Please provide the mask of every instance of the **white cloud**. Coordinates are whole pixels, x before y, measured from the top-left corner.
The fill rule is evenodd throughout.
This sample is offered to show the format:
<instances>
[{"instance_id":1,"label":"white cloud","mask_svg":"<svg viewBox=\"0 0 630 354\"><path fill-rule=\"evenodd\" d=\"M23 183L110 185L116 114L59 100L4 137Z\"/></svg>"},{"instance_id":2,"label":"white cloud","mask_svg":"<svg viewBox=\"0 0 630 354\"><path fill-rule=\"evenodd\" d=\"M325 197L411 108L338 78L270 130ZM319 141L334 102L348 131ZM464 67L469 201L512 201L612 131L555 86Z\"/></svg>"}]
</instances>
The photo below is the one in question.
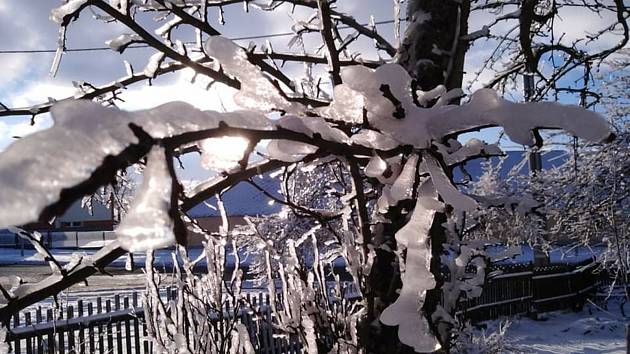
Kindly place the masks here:
<instances>
[{"instance_id":1,"label":"white cloud","mask_svg":"<svg viewBox=\"0 0 630 354\"><path fill-rule=\"evenodd\" d=\"M68 85L63 85L52 82L49 78L45 80L36 82L32 82L24 87L21 91L14 95L10 96L7 105L14 107L23 107L48 102L48 97L58 100L72 96L75 92L74 86Z\"/></svg>"},{"instance_id":2,"label":"white cloud","mask_svg":"<svg viewBox=\"0 0 630 354\"><path fill-rule=\"evenodd\" d=\"M10 137L24 137L38 131L42 130L51 126L52 121L47 114L46 116L42 116L35 120L32 126L29 121L23 121L16 124L7 125L8 131L7 135Z\"/></svg>"},{"instance_id":3,"label":"white cloud","mask_svg":"<svg viewBox=\"0 0 630 354\"><path fill-rule=\"evenodd\" d=\"M17 122L6 123L4 122L0 122L0 151L2 151L13 142L15 141L16 137L22 138L26 136L49 127L52 125L52 120L48 114L37 117L33 125L31 125L30 120L25 120Z\"/></svg>"},{"instance_id":4,"label":"white cloud","mask_svg":"<svg viewBox=\"0 0 630 354\"><path fill-rule=\"evenodd\" d=\"M563 43L569 44L579 39L583 39L588 34L594 34L616 22L616 13L608 11L597 14L579 7L565 7L560 10L558 19L554 24L554 30L556 37L563 36ZM610 47L619 42L620 37L608 33L599 40L589 44L589 49L600 49Z\"/></svg>"},{"instance_id":5,"label":"white cloud","mask_svg":"<svg viewBox=\"0 0 630 354\"><path fill-rule=\"evenodd\" d=\"M225 111L232 111L238 109L232 98L235 90L224 85L216 83L208 90L205 90L209 82L207 78L198 76L194 84L190 82L192 75L192 70L185 69L182 73L178 74L177 79L173 82L160 85L146 86L148 85L135 86L124 92L121 96L125 101L118 104L121 109L131 110L148 109L172 101L181 101L186 102L200 109L205 110Z\"/></svg>"}]
</instances>

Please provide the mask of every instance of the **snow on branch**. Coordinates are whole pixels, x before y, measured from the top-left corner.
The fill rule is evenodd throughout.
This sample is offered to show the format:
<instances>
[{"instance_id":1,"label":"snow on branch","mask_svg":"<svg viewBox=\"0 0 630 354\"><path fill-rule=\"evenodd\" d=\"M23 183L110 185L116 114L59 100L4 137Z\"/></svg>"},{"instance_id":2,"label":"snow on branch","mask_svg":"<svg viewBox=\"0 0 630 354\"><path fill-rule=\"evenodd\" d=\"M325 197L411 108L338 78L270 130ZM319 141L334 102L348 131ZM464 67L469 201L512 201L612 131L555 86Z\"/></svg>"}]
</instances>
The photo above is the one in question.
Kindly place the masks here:
<instances>
[{"instance_id":1,"label":"snow on branch","mask_svg":"<svg viewBox=\"0 0 630 354\"><path fill-rule=\"evenodd\" d=\"M227 74L237 78L241 83L240 91L235 95L234 99L237 104L243 108L265 111L280 110L287 112L295 112L299 111L299 107L296 103L292 103L288 101L279 88L274 85L268 78L264 76L260 69L249 61L247 54L244 50L229 39L219 36L214 36L209 38L204 47L207 54L217 60L219 66L215 69L225 71Z\"/></svg>"},{"instance_id":2,"label":"snow on branch","mask_svg":"<svg viewBox=\"0 0 630 354\"><path fill-rule=\"evenodd\" d=\"M357 94L363 98L369 124L400 142L422 149L429 148L434 141L439 142L448 136L491 126L501 126L512 140L520 144L529 145L539 144L535 132L539 128L562 129L575 136L591 141L599 142L610 139L612 134L609 125L599 114L574 106L550 102L530 103L514 103L504 99L491 89L480 90L473 94L469 103L460 106L450 105L443 105L433 108L424 108L416 106L411 90L411 76L398 64L385 64L374 70L359 66L342 68L341 75L344 83L336 88L333 102L330 107L331 117L346 121L356 121L356 112L346 107L355 107ZM346 117L349 112L352 116Z\"/></svg>"},{"instance_id":3,"label":"snow on branch","mask_svg":"<svg viewBox=\"0 0 630 354\"><path fill-rule=\"evenodd\" d=\"M185 103L173 102L149 110L134 112L126 112L113 108L106 108L96 103L85 101L70 101L57 104L51 111L55 123L53 127L17 141L0 154L0 183L5 191L0 204L0 225L18 225L40 219L45 221L63 211L70 204L55 206L56 202L75 192L90 193L99 186L111 182L115 171L138 161L150 148L154 140L188 132L218 128L221 121L228 121L232 126L263 130L273 129L271 122L264 116L248 112L233 113L203 112ZM42 151L50 151L55 153L42 155Z\"/></svg>"}]
</instances>

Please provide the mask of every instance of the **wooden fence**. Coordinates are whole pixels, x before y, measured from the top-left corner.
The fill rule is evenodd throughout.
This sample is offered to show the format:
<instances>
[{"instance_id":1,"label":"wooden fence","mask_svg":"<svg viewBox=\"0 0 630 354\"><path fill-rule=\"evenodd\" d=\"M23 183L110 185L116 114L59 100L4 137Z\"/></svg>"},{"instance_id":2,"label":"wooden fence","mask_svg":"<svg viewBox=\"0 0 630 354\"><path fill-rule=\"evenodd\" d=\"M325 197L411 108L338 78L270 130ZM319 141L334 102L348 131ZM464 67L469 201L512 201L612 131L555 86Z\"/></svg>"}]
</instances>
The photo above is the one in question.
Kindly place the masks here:
<instances>
[{"instance_id":1,"label":"wooden fence","mask_svg":"<svg viewBox=\"0 0 630 354\"><path fill-rule=\"evenodd\" d=\"M595 271L596 263L589 260L581 263L572 265L560 264L539 267L523 264L504 267L497 266L490 269L490 272L503 271L497 275L489 276L484 285L483 291L480 297L460 302L458 309L458 314L474 322L498 318L500 316L512 316L518 314L529 314L534 316L538 313L570 308L581 309L587 298L595 293L599 278Z\"/></svg>"},{"instance_id":2,"label":"wooden fence","mask_svg":"<svg viewBox=\"0 0 630 354\"><path fill-rule=\"evenodd\" d=\"M80 300L75 303L62 306L62 310L55 314L51 308L44 312L41 308L21 313L11 321L9 339L16 353L102 353L122 354L153 353L152 344L147 339L143 310L139 302L139 294L135 292L125 296L116 295L109 299L95 298L93 302ZM474 322L519 314L530 314L572 307L580 307L589 296L596 291L597 275L593 272L595 263L572 266L560 265L534 268L529 265L516 265L509 267L494 267L490 272L481 297L461 302L458 306L458 315ZM266 354L299 353L302 348L298 338L282 336L274 332L273 317L269 306L270 296L264 292L247 293L245 303L250 304L261 316L253 316L246 306L237 315L248 330L256 352ZM166 291L164 296L169 297L170 291ZM230 313L229 304L225 311ZM350 286L346 291L353 292ZM504 271L500 275L497 270Z\"/></svg>"},{"instance_id":3,"label":"wooden fence","mask_svg":"<svg viewBox=\"0 0 630 354\"><path fill-rule=\"evenodd\" d=\"M134 292L127 296L115 295L107 300L97 296L93 301L78 300L75 304L61 306L62 310L57 312L50 308L44 311L41 307L21 312L11 320L8 338L14 353L40 354L47 353L59 353L138 354L153 353L153 345L148 339L144 319L144 310L139 301L139 292ZM271 354L300 353L302 345L296 336L281 335L274 330L272 313L269 305L270 297L262 292L246 294L240 310L237 314L239 319L247 328L253 345L257 353ZM229 301L224 309L225 313L234 313ZM170 300L174 293L165 288L164 295Z\"/></svg>"}]
</instances>

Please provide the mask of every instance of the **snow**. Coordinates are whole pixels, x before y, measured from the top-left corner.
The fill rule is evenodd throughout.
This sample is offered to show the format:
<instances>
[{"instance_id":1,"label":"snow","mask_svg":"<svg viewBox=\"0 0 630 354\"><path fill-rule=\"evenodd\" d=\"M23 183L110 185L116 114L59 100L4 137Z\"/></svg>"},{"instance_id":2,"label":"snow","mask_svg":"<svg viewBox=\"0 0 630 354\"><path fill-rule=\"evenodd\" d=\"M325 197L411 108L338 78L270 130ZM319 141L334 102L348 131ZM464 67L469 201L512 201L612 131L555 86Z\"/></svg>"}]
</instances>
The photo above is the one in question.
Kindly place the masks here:
<instances>
[{"instance_id":1,"label":"snow","mask_svg":"<svg viewBox=\"0 0 630 354\"><path fill-rule=\"evenodd\" d=\"M577 313L570 311L559 311L546 313L539 316L539 320L535 320L525 317L516 318L507 329L504 340L506 351L513 352L548 354L603 353L626 353L625 325L628 321L616 312L609 312L587 303L585 310ZM495 328L499 320L485 322L489 328ZM618 307L614 305L609 308Z\"/></svg>"},{"instance_id":2,"label":"snow","mask_svg":"<svg viewBox=\"0 0 630 354\"><path fill-rule=\"evenodd\" d=\"M417 167L419 156L416 154L411 154L405 164L401 172L393 184L390 191L392 198L397 201L402 200L407 198L411 198L411 194L416 177L417 171Z\"/></svg>"},{"instance_id":3,"label":"snow","mask_svg":"<svg viewBox=\"0 0 630 354\"><path fill-rule=\"evenodd\" d=\"M62 24L65 20L66 22L66 17L72 14L78 10L82 6L88 1L86 0L71 0L66 3L52 10L50 14L50 20L58 24Z\"/></svg>"},{"instance_id":4,"label":"snow","mask_svg":"<svg viewBox=\"0 0 630 354\"><path fill-rule=\"evenodd\" d=\"M335 142L344 143L350 142L350 138L342 131L333 127L321 117L300 117L292 115L287 115L277 120L276 124L278 127L301 133L313 137L317 132L323 139Z\"/></svg>"},{"instance_id":5,"label":"snow","mask_svg":"<svg viewBox=\"0 0 630 354\"><path fill-rule=\"evenodd\" d=\"M487 155L498 155L502 154L502 150L495 144L488 144L478 139L473 138L469 140L462 146L458 149L449 153L445 150L441 144L436 144L441 153L444 158L446 164L453 165L463 162L472 157Z\"/></svg>"},{"instance_id":6,"label":"snow","mask_svg":"<svg viewBox=\"0 0 630 354\"><path fill-rule=\"evenodd\" d=\"M154 54L149 58L149 61L146 66L143 73L148 77L152 78L156 76L156 72L159 68L161 63L164 59L166 55L162 52L158 52Z\"/></svg>"},{"instance_id":7,"label":"snow","mask_svg":"<svg viewBox=\"0 0 630 354\"><path fill-rule=\"evenodd\" d=\"M144 179L139 191L131 206L130 210L117 229L117 236L122 248L131 252L145 251L172 246L175 242L175 236L173 232L174 222L170 214L172 195L172 178L168 170L165 149L161 147L154 147L149 154L147 163L144 173Z\"/></svg>"},{"instance_id":8,"label":"snow","mask_svg":"<svg viewBox=\"0 0 630 354\"><path fill-rule=\"evenodd\" d=\"M113 50L118 52L122 52L130 43L142 41L142 39L139 35L135 34L130 34L126 33L118 36L111 40L106 41L106 45L107 45Z\"/></svg>"},{"instance_id":9,"label":"snow","mask_svg":"<svg viewBox=\"0 0 630 354\"><path fill-rule=\"evenodd\" d=\"M304 157L317 151L318 147L309 144L280 139L281 140L271 140L267 146L267 152L270 158L287 162L296 162L302 160Z\"/></svg>"},{"instance_id":10,"label":"snow","mask_svg":"<svg viewBox=\"0 0 630 354\"><path fill-rule=\"evenodd\" d=\"M333 96L340 98L328 106L319 108L317 110L322 116L329 117L333 119L344 121L350 123L356 123L358 124L363 122L363 116L364 98L358 93L351 89L348 85L342 84L334 86L333 90ZM349 104L342 104L344 103L351 103Z\"/></svg>"},{"instance_id":11,"label":"snow","mask_svg":"<svg viewBox=\"0 0 630 354\"><path fill-rule=\"evenodd\" d=\"M387 167L387 163L376 153L370 160L366 166L364 171L366 176L376 178L380 177L386 171Z\"/></svg>"},{"instance_id":12,"label":"snow","mask_svg":"<svg viewBox=\"0 0 630 354\"><path fill-rule=\"evenodd\" d=\"M351 140L352 143L357 144L371 148L379 150L390 150L398 147L399 143L395 140L387 136L376 131L367 129L362 129L359 133L352 135Z\"/></svg>"},{"instance_id":13,"label":"snow","mask_svg":"<svg viewBox=\"0 0 630 354\"><path fill-rule=\"evenodd\" d=\"M467 211L471 211L477 209L477 201L457 190L436 160L431 155L424 155L425 158L423 164L429 172L433 183L440 196L443 198L446 203L452 205L456 210Z\"/></svg>"}]
</instances>

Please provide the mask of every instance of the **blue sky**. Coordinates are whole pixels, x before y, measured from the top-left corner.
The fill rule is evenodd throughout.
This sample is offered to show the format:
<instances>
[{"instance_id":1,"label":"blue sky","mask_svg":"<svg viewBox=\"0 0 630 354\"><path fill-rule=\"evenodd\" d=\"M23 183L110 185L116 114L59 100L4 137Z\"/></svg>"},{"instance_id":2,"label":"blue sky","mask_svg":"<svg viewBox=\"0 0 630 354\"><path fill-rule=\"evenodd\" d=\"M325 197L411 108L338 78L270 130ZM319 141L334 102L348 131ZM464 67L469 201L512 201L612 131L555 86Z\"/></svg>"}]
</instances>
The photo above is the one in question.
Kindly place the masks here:
<instances>
[{"instance_id":1,"label":"blue sky","mask_svg":"<svg viewBox=\"0 0 630 354\"><path fill-rule=\"evenodd\" d=\"M128 60L138 70L142 70L152 52L149 48L128 50L123 57L112 51L105 51L64 54L57 77L51 78L48 73L54 55L49 53L25 54L0 54L0 66L3 70L0 76L0 102L12 107L31 105L47 101L49 97L60 99L74 94L73 81L85 81L97 85L105 84L126 74L122 59ZM50 10L61 3L55 0L0 0L0 33L3 39L0 50L23 50L56 48L58 26L48 19ZM231 99L232 90L218 84L206 92L203 79L194 84L190 83L191 71L184 72L168 75L155 81L153 86L138 84L131 87L121 96L127 102L119 104L121 108L132 110L152 107L173 100L186 101L202 109L236 109ZM226 25L218 25L218 10L210 11L209 16L214 25L228 37L234 37L289 32L293 19L306 19L311 11L302 10L292 13L290 6L284 6L272 13L260 11L252 7L247 14L240 5L225 7ZM116 23L104 24L93 19L89 11L84 11L82 16L69 27L67 48L102 47L105 41L129 30ZM363 23L368 22L372 14L377 21L393 19L392 2L383 0L338 0L339 11L350 13ZM46 114L36 118L34 127L30 125L30 117L5 117L0 120L0 151L13 141L12 136L23 136L51 125L51 120ZM562 14L563 20L556 24L557 31L564 32L568 41L583 36L585 32L595 30L608 19L585 18L584 14L569 10ZM479 66L492 48L491 43L482 41L475 44L469 53L466 71L471 72ZM353 49L364 52L364 58L376 58L370 40L363 40L354 45ZM491 15L481 14L471 18L470 31L474 31L490 21ZM469 133L465 137L480 137L491 142L496 141L498 130L492 129L481 133ZM269 40L275 49L284 50L290 37L277 37ZM378 27L382 35L393 40L393 26L389 24ZM191 176L201 174L194 158L186 163L190 166ZM153 30L155 26L148 15L142 14L139 20ZM520 147L503 140L502 145L510 149L519 149ZM298 74L301 66L296 65L288 67L290 72ZM479 87L489 76L482 76L472 89ZM517 86L511 98L521 100ZM193 40L193 35L190 31L188 40ZM247 41L240 41L242 45L247 46ZM322 66L319 73L323 75Z\"/></svg>"}]
</instances>

